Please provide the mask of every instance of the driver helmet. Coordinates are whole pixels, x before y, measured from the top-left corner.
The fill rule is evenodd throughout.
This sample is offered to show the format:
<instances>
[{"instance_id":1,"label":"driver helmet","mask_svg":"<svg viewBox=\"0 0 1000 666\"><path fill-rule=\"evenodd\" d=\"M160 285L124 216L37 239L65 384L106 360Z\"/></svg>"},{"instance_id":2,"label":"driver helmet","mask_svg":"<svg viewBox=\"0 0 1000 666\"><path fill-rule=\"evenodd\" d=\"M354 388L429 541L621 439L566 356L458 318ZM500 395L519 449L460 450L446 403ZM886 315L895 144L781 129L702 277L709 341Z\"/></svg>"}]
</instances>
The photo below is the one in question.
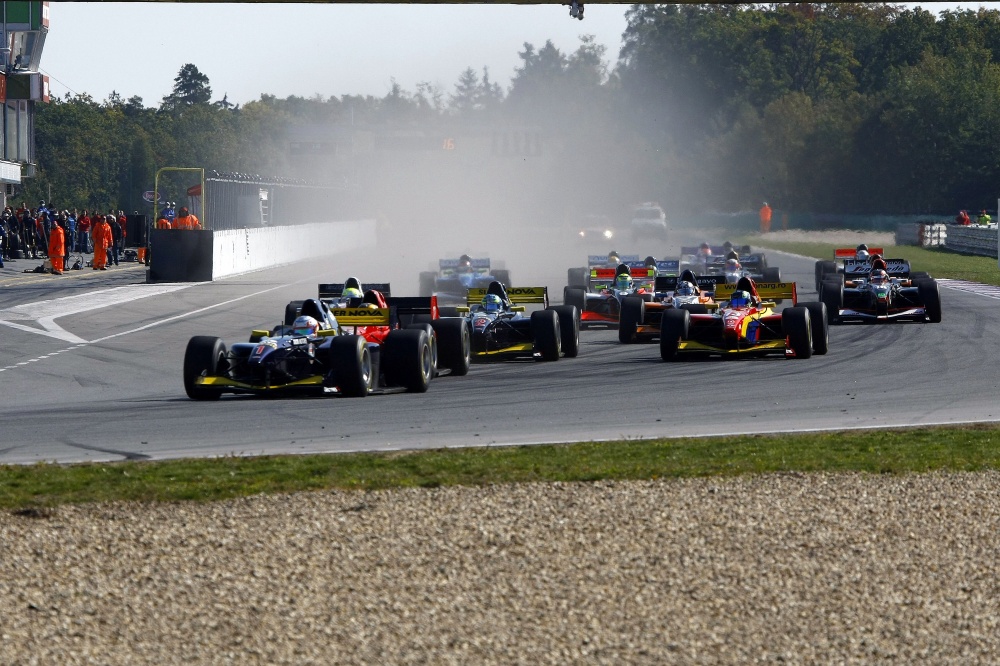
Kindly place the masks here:
<instances>
[{"instance_id":1,"label":"driver helmet","mask_svg":"<svg viewBox=\"0 0 1000 666\"><path fill-rule=\"evenodd\" d=\"M699 248L699 256L712 256L711 246L706 242L702 242Z\"/></svg>"},{"instance_id":2,"label":"driver helmet","mask_svg":"<svg viewBox=\"0 0 1000 666\"><path fill-rule=\"evenodd\" d=\"M878 269L871 272L870 283L877 285L885 284L888 280L888 276L885 270Z\"/></svg>"},{"instance_id":3,"label":"driver helmet","mask_svg":"<svg viewBox=\"0 0 1000 666\"><path fill-rule=\"evenodd\" d=\"M377 310L380 308L377 304L365 302L366 303L361 303L358 307L361 309L373 310Z\"/></svg>"},{"instance_id":4,"label":"driver helmet","mask_svg":"<svg viewBox=\"0 0 1000 666\"><path fill-rule=\"evenodd\" d=\"M695 296L698 292L697 288L691 282L684 281L679 283L675 293L680 296Z\"/></svg>"},{"instance_id":5,"label":"driver helmet","mask_svg":"<svg viewBox=\"0 0 1000 666\"><path fill-rule=\"evenodd\" d=\"M312 337L316 335L319 329L319 324L317 320L311 316L303 315L296 318L293 323L293 333L296 335L303 335Z\"/></svg>"},{"instance_id":6,"label":"driver helmet","mask_svg":"<svg viewBox=\"0 0 1000 666\"><path fill-rule=\"evenodd\" d=\"M869 254L867 250L857 250L856 257L857 260L865 261L869 258Z\"/></svg>"},{"instance_id":7,"label":"driver helmet","mask_svg":"<svg viewBox=\"0 0 1000 666\"><path fill-rule=\"evenodd\" d=\"M486 294L481 301L482 309L489 313L495 313L500 312L503 308L503 303L501 298L495 294Z\"/></svg>"},{"instance_id":8,"label":"driver helmet","mask_svg":"<svg viewBox=\"0 0 1000 666\"><path fill-rule=\"evenodd\" d=\"M744 290L736 290L732 295L730 299L730 307L738 308L741 307L749 307L751 304L751 297L750 293Z\"/></svg>"},{"instance_id":9,"label":"driver helmet","mask_svg":"<svg viewBox=\"0 0 1000 666\"><path fill-rule=\"evenodd\" d=\"M726 272L735 272L740 270L740 264L738 260L734 258L730 258L726 262L725 268Z\"/></svg>"},{"instance_id":10,"label":"driver helmet","mask_svg":"<svg viewBox=\"0 0 1000 666\"><path fill-rule=\"evenodd\" d=\"M872 256L871 261L871 267L873 271L878 270L887 270L887 264L881 256L877 254Z\"/></svg>"},{"instance_id":11,"label":"driver helmet","mask_svg":"<svg viewBox=\"0 0 1000 666\"><path fill-rule=\"evenodd\" d=\"M469 273L473 271L471 258L467 255L462 255L459 260L458 269L457 267L458 272L463 273Z\"/></svg>"},{"instance_id":12,"label":"driver helmet","mask_svg":"<svg viewBox=\"0 0 1000 666\"><path fill-rule=\"evenodd\" d=\"M616 276L614 284L616 289L621 290L629 290L633 289L633 280L630 275L623 273Z\"/></svg>"},{"instance_id":13,"label":"driver helmet","mask_svg":"<svg viewBox=\"0 0 1000 666\"><path fill-rule=\"evenodd\" d=\"M620 257L616 251L612 250L608 255L607 263L616 266L621 263Z\"/></svg>"},{"instance_id":14,"label":"driver helmet","mask_svg":"<svg viewBox=\"0 0 1000 666\"><path fill-rule=\"evenodd\" d=\"M343 300L349 301L360 300L363 296L361 290L353 287L349 287L344 289L341 296Z\"/></svg>"}]
</instances>

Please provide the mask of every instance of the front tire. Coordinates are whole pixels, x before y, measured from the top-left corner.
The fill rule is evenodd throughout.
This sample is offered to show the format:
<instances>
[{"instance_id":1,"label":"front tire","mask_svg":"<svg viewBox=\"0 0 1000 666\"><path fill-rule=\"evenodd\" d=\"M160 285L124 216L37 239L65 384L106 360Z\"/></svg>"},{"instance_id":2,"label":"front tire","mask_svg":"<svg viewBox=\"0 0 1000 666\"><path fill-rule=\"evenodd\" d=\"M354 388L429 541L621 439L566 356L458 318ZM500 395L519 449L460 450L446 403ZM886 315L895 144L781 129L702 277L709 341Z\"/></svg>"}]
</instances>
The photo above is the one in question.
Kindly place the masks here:
<instances>
[{"instance_id":1,"label":"front tire","mask_svg":"<svg viewBox=\"0 0 1000 666\"><path fill-rule=\"evenodd\" d=\"M435 320L431 325L437 333L439 346L439 363L451 371L451 375L462 376L468 374L471 362L471 337L469 328L464 318L448 318Z\"/></svg>"},{"instance_id":2,"label":"front tire","mask_svg":"<svg viewBox=\"0 0 1000 666\"><path fill-rule=\"evenodd\" d=\"M387 384L393 386L404 386L408 392L422 393L427 391L434 369L431 341L426 331L421 329L391 330L386 337L383 345L381 361Z\"/></svg>"},{"instance_id":3,"label":"front tire","mask_svg":"<svg viewBox=\"0 0 1000 666\"><path fill-rule=\"evenodd\" d=\"M571 286L564 288L564 304L574 306L581 312L585 311L586 299L586 290L583 288Z\"/></svg>"},{"instance_id":4,"label":"front tire","mask_svg":"<svg viewBox=\"0 0 1000 666\"><path fill-rule=\"evenodd\" d=\"M917 282L918 294L926 310L927 317L931 323L941 323L942 316L939 287L935 279L924 279Z\"/></svg>"},{"instance_id":5,"label":"front tire","mask_svg":"<svg viewBox=\"0 0 1000 666\"><path fill-rule=\"evenodd\" d=\"M844 297L844 286L842 281L826 279L822 284L820 288L820 298L826 307L828 320L831 323L836 323L839 319L841 309L843 309Z\"/></svg>"},{"instance_id":6,"label":"front tire","mask_svg":"<svg viewBox=\"0 0 1000 666\"><path fill-rule=\"evenodd\" d=\"M559 320L562 352L567 357L577 357L579 353L580 337L579 338L580 326L580 311L573 305L553 306L551 309L555 311Z\"/></svg>"},{"instance_id":7,"label":"front tire","mask_svg":"<svg viewBox=\"0 0 1000 666\"><path fill-rule=\"evenodd\" d=\"M183 367L183 379L186 393L189 398L196 400L218 400L222 394L222 390L214 388L203 387L196 384L197 378L224 375L229 368L226 359L227 349L221 338L210 336L195 336L190 339L185 352Z\"/></svg>"},{"instance_id":8,"label":"front tire","mask_svg":"<svg viewBox=\"0 0 1000 666\"><path fill-rule=\"evenodd\" d=\"M677 359L680 342L687 339L690 325L690 312L684 309L668 309L663 312L661 321L660 342L660 352L662 361L672 361Z\"/></svg>"},{"instance_id":9,"label":"front tire","mask_svg":"<svg viewBox=\"0 0 1000 666\"><path fill-rule=\"evenodd\" d=\"M812 354L812 331L809 311L805 307L796 306L782 310L782 323L783 333L787 336L789 344L797 359L809 359Z\"/></svg>"},{"instance_id":10,"label":"front tire","mask_svg":"<svg viewBox=\"0 0 1000 666\"><path fill-rule=\"evenodd\" d=\"M332 337L328 352L328 356L332 379L335 385L345 397L366 397L370 391L373 381L373 368L371 356L364 337L355 335Z\"/></svg>"},{"instance_id":11,"label":"front tire","mask_svg":"<svg viewBox=\"0 0 1000 666\"><path fill-rule=\"evenodd\" d=\"M535 347L540 354L543 361L557 361L561 353L561 340L559 319L555 311L550 309L531 312L530 324Z\"/></svg>"},{"instance_id":12,"label":"front tire","mask_svg":"<svg viewBox=\"0 0 1000 666\"><path fill-rule=\"evenodd\" d=\"M820 302L807 302L802 304L809 312L811 325L812 343L813 353L817 355L824 355L828 352L829 338L828 312L824 303Z\"/></svg>"},{"instance_id":13,"label":"front tire","mask_svg":"<svg viewBox=\"0 0 1000 666\"><path fill-rule=\"evenodd\" d=\"M629 344L636 341L637 330L639 325L644 321L645 301L639 297L629 296L622 300L620 316L619 331L619 341L624 344Z\"/></svg>"}]
</instances>

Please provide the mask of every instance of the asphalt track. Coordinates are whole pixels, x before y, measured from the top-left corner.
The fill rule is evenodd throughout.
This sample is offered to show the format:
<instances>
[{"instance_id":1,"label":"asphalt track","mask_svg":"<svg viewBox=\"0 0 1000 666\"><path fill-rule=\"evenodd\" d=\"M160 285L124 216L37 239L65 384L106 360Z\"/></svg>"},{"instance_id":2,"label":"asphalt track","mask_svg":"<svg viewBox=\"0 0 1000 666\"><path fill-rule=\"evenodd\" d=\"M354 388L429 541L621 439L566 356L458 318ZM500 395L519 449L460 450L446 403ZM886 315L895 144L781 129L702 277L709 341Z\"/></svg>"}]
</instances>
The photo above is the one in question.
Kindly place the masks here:
<instances>
[{"instance_id":1,"label":"asphalt track","mask_svg":"<svg viewBox=\"0 0 1000 666\"><path fill-rule=\"evenodd\" d=\"M773 358L660 362L657 345L620 345L614 331L584 331L580 357L551 363L525 361L474 366L466 378L436 378L427 393L374 396L362 399L225 397L217 403L198 403L186 398L180 377L184 345L192 334L215 334L228 342L245 340L250 329L275 325L288 301L314 295L317 281L339 281L352 274L369 281L392 281L394 294L416 293L416 268L427 268L435 254L415 247L398 246L389 252L334 256L325 264L284 267L202 285L145 285L145 268L134 263L104 272L74 271L62 277L16 273L30 262L17 262L0 274L0 393L3 397L0 427L0 463L60 462L503 445L590 440L900 426L999 420L996 331L1000 329L1000 290L953 285L942 286L943 323L833 326L829 355L803 360ZM588 250L552 239L541 260L515 262L515 243L491 254L506 257L515 284L546 284L559 300L568 265L582 265ZM770 252L770 264L781 266L783 279L798 281L804 300L812 299L813 261ZM663 247L662 257L676 249Z\"/></svg>"}]
</instances>

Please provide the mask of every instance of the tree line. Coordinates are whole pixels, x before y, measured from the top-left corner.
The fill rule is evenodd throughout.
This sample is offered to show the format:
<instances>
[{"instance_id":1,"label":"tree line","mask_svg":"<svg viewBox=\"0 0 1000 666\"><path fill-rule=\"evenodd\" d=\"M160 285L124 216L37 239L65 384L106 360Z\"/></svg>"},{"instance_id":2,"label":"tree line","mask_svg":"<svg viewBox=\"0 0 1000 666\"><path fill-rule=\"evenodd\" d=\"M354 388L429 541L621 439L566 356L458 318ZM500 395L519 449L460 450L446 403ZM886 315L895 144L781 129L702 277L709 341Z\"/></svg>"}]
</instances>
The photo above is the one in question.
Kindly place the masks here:
<instances>
[{"instance_id":1,"label":"tree line","mask_svg":"<svg viewBox=\"0 0 1000 666\"><path fill-rule=\"evenodd\" d=\"M539 47L525 43L509 87L498 85L489 69L466 69L449 92L426 82L409 91L395 84L384 97L355 95L276 98L271 94L241 105L213 99L209 78L190 63L179 71L172 92L152 107L114 93L101 103L82 93L38 106L35 125L38 177L25 180L24 198L44 199L50 187L57 201L80 207L137 209L158 165L196 165L220 171L308 177L288 149L288 132L297 126L342 126L387 128L535 127L549 147L546 160L533 168L541 191L570 192L545 203L558 215L604 212L627 202L658 200L675 213L753 210L764 200L785 211L846 213L947 213L962 208L993 208L1000 190L1000 11L951 9L939 13L882 3L766 5L635 5L628 10L622 50L614 63L591 36L583 36L576 50L565 54L549 42Z\"/></svg>"}]
</instances>

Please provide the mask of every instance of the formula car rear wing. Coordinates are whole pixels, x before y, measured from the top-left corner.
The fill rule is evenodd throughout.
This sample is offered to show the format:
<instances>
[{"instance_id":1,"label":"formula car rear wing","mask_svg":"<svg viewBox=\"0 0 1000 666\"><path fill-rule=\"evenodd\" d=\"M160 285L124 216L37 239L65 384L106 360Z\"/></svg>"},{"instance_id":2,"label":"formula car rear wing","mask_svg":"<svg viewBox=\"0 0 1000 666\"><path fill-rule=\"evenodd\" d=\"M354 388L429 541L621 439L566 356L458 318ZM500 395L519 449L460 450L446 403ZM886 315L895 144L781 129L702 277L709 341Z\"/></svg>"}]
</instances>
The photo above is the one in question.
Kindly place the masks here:
<instances>
[{"instance_id":1,"label":"formula car rear wing","mask_svg":"<svg viewBox=\"0 0 1000 666\"><path fill-rule=\"evenodd\" d=\"M364 307L352 308L334 308L333 306L330 310L340 326L389 326L391 321L391 308L368 308Z\"/></svg>"},{"instance_id":2,"label":"formula car rear wing","mask_svg":"<svg viewBox=\"0 0 1000 666\"><path fill-rule=\"evenodd\" d=\"M657 269L640 264L639 266L629 266L630 271L630 276L634 279L650 280L656 277L657 273ZM611 268L593 268L590 273L590 280L609 281L613 281L617 274L617 269Z\"/></svg>"},{"instance_id":3,"label":"formula car rear wing","mask_svg":"<svg viewBox=\"0 0 1000 666\"><path fill-rule=\"evenodd\" d=\"M319 298L322 300L338 299L342 297L345 287L345 283L322 283L318 285ZM384 297L388 298L391 292L390 287L390 283L366 283L361 286L363 292L373 290L381 292Z\"/></svg>"},{"instance_id":4,"label":"formula car rear wing","mask_svg":"<svg viewBox=\"0 0 1000 666\"><path fill-rule=\"evenodd\" d=\"M727 249L725 245L713 245L709 247L713 256L721 256L724 258L729 251L735 251L739 254L741 258L745 255L749 255L752 251L750 245L738 246L732 246ZM698 246L682 246L680 253L682 256L689 255L698 255L702 249Z\"/></svg>"},{"instance_id":5,"label":"formula car rear wing","mask_svg":"<svg viewBox=\"0 0 1000 666\"><path fill-rule=\"evenodd\" d=\"M608 255L588 255L588 268L605 267L608 263ZM621 262L626 263L634 261L640 261L643 259L638 255L618 255Z\"/></svg>"},{"instance_id":6,"label":"formula car rear wing","mask_svg":"<svg viewBox=\"0 0 1000 666\"><path fill-rule=\"evenodd\" d=\"M872 269L871 260L858 260L853 258L844 260L844 271L845 279L850 279L858 277L868 277ZM886 266L886 272L891 277L898 277L905 278L909 276L910 272L910 266L907 260L895 258L896 259L884 259Z\"/></svg>"},{"instance_id":7,"label":"formula car rear wing","mask_svg":"<svg viewBox=\"0 0 1000 666\"><path fill-rule=\"evenodd\" d=\"M547 287L512 287L505 289L511 304L521 305L530 304L541 304L548 308L549 303ZM470 288L467 292L467 302L469 306L475 305L479 304L487 293L487 288Z\"/></svg>"},{"instance_id":8,"label":"formula car rear wing","mask_svg":"<svg viewBox=\"0 0 1000 666\"><path fill-rule=\"evenodd\" d=\"M696 276L697 285L699 289L709 291L716 292L718 285L722 285L726 283L726 276L722 275L711 275L709 276ZM672 292L676 290L679 280L679 276L658 276L655 281L655 291L659 293L662 292Z\"/></svg>"},{"instance_id":9,"label":"formula car rear wing","mask_svg":"<svg viewBox=\"0 0 1000 666\"><path fill-rule=\"evenodd\" d=\"M835 259L856 259L857 255L857 251L856 248L837 248L834 253ZM883 248L877 246L877 248L868 248L869 255L879 254L883 255Z\"/></svg>"},{"instance_id":10,"label":"formula car rear wing","mask_svg":"<svg viewBox=\"0 0 1000 666\"><path fill-rule=\"evenodd\" d=\"M793 304L797 303L797 296L796 283L792 282L788 283L769 283L759 282L754 284L758 295L762 301L775 301L787 299L791 299ZM737 288L738 284L718 284L715 290L715 299L718 301L729 300L732 294Z\"/></svg>"}]
</instances>

